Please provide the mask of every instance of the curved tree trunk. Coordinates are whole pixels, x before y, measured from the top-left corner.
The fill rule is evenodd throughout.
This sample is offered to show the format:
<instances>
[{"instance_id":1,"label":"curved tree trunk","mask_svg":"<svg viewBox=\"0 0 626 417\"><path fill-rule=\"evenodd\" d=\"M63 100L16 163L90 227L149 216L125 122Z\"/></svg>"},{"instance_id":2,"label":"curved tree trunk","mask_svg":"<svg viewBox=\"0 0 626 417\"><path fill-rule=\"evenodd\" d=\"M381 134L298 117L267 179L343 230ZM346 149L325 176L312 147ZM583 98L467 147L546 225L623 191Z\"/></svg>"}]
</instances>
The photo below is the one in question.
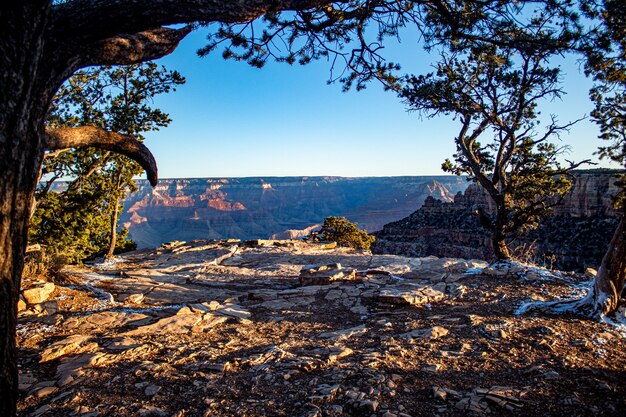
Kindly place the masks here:
<instances>
[{"instance_id":1,"label":"curved tree trunk","mask_svg":"<svg viewBox=\"0 0 626 417\"><path fill-rule=\"evenodd\" d=\"M27 243L27 231L32 204L43 153L44 123L47 106L45 90L38 77L42 68L43 32L45 25L45 13L40 12L47 7L47 3L27 2L11 2L12 6L2 6L0 17L2 24L0 31L0 416L12 416L16 414L17 395L16 336L17 308L25 248Z\"/></svg>"},{"instance_id":2,"label":"curved tree trunk","mask_svg":"<svg viewBox=\"0 0 626 417\"><path fill-rule=\"evenodd\" d=\"M626 211L625 207L624 212L612 239L609 248L604 256L593 285L593 312L596 313L608 314L613 312L617 309L624 287L626 276L626 227L625 223Z\"/></svg>"},{"instance_id":3,"label":"curved tree trunk","mask_svg":"<svg viewBox=\"0 0 626 417\"><path fill-rule=\"evenodd\" d=\"M614 234L608 249L603 259L597 275L594 280L592 286L586 296L580 299L530 303L518 310L518 314L523 314L532 311L543 311L556 314L571 313L596 318L613 313L619 308L620 298L625 290L624 285L626 281L626 208Z\"/></svg>"}]
</instances>

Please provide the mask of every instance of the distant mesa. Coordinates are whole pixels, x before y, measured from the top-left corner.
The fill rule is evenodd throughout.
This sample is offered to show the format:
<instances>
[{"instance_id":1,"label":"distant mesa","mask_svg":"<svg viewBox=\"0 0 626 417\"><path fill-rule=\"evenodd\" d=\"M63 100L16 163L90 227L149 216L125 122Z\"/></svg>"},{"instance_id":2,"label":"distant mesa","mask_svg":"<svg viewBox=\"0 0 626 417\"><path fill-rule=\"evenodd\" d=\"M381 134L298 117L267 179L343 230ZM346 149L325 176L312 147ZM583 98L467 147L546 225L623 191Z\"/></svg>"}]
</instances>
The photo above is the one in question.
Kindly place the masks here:
<instances>
[{"instance_id":1,"label":"distant mesa","mask_svg":"<svg viewBox=\"0 0 626 417\"><path fill-rule=\"evenodd\" d=\"M468 186L464 178L452 176L425 176L421 177L370 177L366 178L322 177L213 178L165 179L160 181L158 187L153 188L144 180L137 181L138 191L127 197L121 221L128 226L131 238L137 242L139 248L155 247L165 242L179 240L236 238L244 240L269 238L273 236L284 238L297 238L321 223L327 216L343 216L370 232L381 229L383 225L405 217L421 206L426 198L431 195L451 201L454 195Z\"/></svg>"},{"instance_id":2,"label":"distant mesa","mask_svg":"<svg viewBox=\"0 0 626 417\"><path fill-rule=\"evenodd\" d=\"M611 196L617 192L615 171L605 170L577 171L574 186L562 205L555 209L553 215L544 220L539 228L518 240L514 252L523 257L531 256L533 261L564 270L583 270L588 267L598 267L618 222L618 214L611 204ZM492 255L489 233L482 227L474 213L479 207L488 213L495 213L495 206L483 189L476 185L470 185L464 193L458 192L453 199L437 199L435 191L431 189L431 195L426 198L423 206L405 218L385 225L382 230L375 233L377 239L372 249L376 254L393 254L415 257L428 256L490 259Z\"/></svg>"}]
</instances>

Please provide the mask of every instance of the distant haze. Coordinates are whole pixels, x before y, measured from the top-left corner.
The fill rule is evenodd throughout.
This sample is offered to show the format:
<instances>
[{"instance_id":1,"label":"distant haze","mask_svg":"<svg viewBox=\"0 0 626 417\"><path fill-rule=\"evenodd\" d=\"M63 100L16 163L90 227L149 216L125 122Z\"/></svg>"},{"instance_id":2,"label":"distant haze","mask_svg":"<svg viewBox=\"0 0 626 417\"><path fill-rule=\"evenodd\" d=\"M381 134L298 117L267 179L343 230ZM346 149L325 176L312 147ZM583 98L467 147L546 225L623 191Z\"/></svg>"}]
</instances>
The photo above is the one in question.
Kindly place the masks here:
<instances>
[{"instance_id":1,"label":"distant haze","mask_svg":"<svg viewBox=\"0 0 626 417\"><path fill-rule=\"evenodd\" d=\"M449 202L456 193L465 189L468 184L465 178L453 176L421 176L417 177L373 177L357 178L335 177L276 177L165 179L160 181L158 187L152 188L145 180L138 181L139 191L127 197L121 221L129 230L131 238L137 242L139 247L153 247L172 240L215 239L231 238L246 239L266 239L272 237L296 237L307 233L313 226L321 224L326 216L344 216L370 232L381 229L384 224L403 218L421 206L429 195Z\"/></svg>"}]
</instances>

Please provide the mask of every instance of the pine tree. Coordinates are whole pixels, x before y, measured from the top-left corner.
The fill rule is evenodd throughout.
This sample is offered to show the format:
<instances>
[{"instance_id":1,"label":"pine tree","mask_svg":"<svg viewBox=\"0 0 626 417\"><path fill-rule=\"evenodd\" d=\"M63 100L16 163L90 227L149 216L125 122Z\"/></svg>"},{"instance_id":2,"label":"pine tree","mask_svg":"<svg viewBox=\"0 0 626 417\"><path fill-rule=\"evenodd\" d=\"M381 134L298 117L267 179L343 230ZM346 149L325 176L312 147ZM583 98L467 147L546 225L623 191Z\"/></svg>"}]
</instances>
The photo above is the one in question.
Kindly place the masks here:
<instances>
[{"instance_id":1,"label":"pine tree","mask_svg":"<svg viewBox=\"0 0 626 417\"><path fill-rule=\"evenodd\" d=\"M496 260L511 258L509 243L522 233L537 227L539 220L559 204L571 187L570 171L587 161L562 165L557 159L566 149L550 141L573 124L559 125L554 115L547 127L540 132L538 127L540 120L539 105L541 101L561 97L562 91L559 86L559 69L549 67L548 62L557 52L548 48L538 49L531 45L497 45L489 43L476 43L463 50L453 45L442 51L442 57L433 74L405 77L405 85L400 94L411 110L417 110L433 116L438 114L451 115L460 122L459 134L454 138L457 151L452 160L445 160L442 170L458 175L465 175L485 189L495 206L495 215L491 216L481 210L477 212L483 225L491 232L491 242ZM545 36L545 21L538 17L532 26L520 29L516 37L540 38Z\"/></svg>"},{"instance_id":2,"label":"pine tree","mask_svg":"<svg viewBox=\"0 0 626 417\"><path fill-rule=\"evenodd\" d=\"M123 207L123 200L127 192L135 192L136 188L133 178L143 172L141 166L130 158L110 151L89 149L75 149L47 155L43 165L44 180L38 191L38 201L31 225L30 236L31 241L45 245L51 253L62 253L74 262L97 255L112 256L116 250L122 251L134 248L134 243L127 238L128 231L124 228L118 233L119 214ZM151 107L153 98L160 94L168 93L184 82L184 78L178 73L150 63L116 68L108 67L79 72L66 83L55 98L49 117L49 124L55 128L89 125L129 135L140 141L144 140L143 133L167 126L171 120L161 109ZM51 191L52 184L60 178L70 179L66 189L60 192Z\"/></svg>"}]
</instances>

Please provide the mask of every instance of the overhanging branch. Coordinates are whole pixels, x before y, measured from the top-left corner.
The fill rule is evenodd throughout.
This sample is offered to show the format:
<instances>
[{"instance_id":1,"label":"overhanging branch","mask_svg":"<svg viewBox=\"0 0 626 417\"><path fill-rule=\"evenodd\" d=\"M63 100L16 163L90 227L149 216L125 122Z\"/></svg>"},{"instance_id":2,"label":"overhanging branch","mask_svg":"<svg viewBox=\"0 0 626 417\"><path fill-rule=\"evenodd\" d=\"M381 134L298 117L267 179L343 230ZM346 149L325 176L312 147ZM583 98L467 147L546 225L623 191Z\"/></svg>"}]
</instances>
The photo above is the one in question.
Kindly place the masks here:
<instances>
[{"instance_id":1,"label":"overhanging branch","mask_svg":"<svg viewBox=\"0 0 626 417\"><path fill-rule=\"evenodd\" d=\"M191 26L180 29L158 28L131 34L123 34L104 40L83 48L80 54L80 67L96 65L127 65L144 62L160 58L173 52L184 37L191 32Z\"/></svg>"},{"instance_id":2,"label":"overhanging branch","mask_svg":"<svg viewBox=\"0 0 626 417\"><path fill-rule=\"evenodd\" d=\"M271 10L303 10L331 2L327 0L251 0L234 2L230 0L75 0L52 5L50 20L51 36L62 44L66 42L78 45L84 45L114 37L120 33L135 33L166 25L200 22L218 22L231 23L251 21Z\"/></svg>"},{"instance_id":3,"label":"overhanging branch","mask_svg":"<svg viewBox=\"0 0 626 417\"><path fill-rule=\"evenodd\" d=\"M146 146L133 137L108 131L91 126L81 126L83 127L68 128L46 129L46 139L45 148L48 150L57 150L71 148L93 147L103 149L122 154L134 160L142 166L146 172L149 180L152 186L156 186L158 179L158 172L156 162L152 154Z\"/></svg>"}]
</instances>

